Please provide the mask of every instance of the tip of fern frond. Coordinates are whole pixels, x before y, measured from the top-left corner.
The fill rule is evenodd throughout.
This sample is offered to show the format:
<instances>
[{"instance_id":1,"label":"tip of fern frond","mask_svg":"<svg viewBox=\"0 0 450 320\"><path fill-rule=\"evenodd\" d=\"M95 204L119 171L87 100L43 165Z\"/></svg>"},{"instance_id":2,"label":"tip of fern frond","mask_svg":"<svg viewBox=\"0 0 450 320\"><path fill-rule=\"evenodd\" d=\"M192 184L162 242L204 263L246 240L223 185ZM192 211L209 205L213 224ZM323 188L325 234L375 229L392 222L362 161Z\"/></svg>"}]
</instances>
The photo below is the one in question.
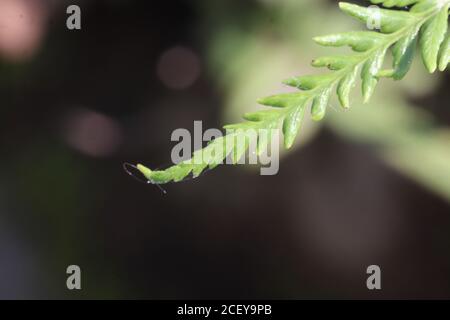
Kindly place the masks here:
<instances>
[{"instance_id":1,"label":"tip of fern frond","mask_svg":"<svg viewBox=\"0 0 450 320\"><path fill-rule=\"evenodd\" d=\"M317 36L312 38L314 42L318 43L319 45L321 43L322 39L322 37L321 36Z\"/></svg>"},{"instance_id":2,"label":"tip of fern frond","mask_svg":"<svg viewBox=\"0 0 450 320\"><path fill-rule=\"evenodd\" d=\"M137 164L136 168L146 177L149 178L151 175L153 171L150 169L141 164Z\"/></svg>"},{"instance_id":3,"label":"tip of fern frond","mask_svg":"<svg viewBox=\"0 0 450 320\"><path fill-rule=\"evenodd\" d=\"M325 46L329 45L330 39L331 38L332 40L332 35L321 35L323 36L319 36L313 37L313 41L318 44L320 45L324 45Z\"/></svg>"},{"instance_id":4,"label":"tip of fern frond","mask_svg":"<svg viewBox=\"0 0 450 320\"><path fill-rule=\"evenodd\" d=\"M260 104L266 106L272 106L280 99L277 99L277 96L267 96L269 97L260 98L256 101Z\"/></svg>"},{"instance_id":5,"label":"tip of fern frond","mask_svg":"<svg viewBox=\"0 0 450 320\"><path fill-rule=\"evenodd\" d=\"M374 89L375 88L363 88L363 104L368 104L373 95Z\"/></svg>"},{"instance_id":6,"label":"tip of fern frond","mask_svg":"<svg viewBox=\"0 0 450 320\"><path fill-rule=\"evenodd\" d=\"M311 119L315 122L319 122L323 120L325 116L325 114L323 113L319 114L317 114L311 115Z\"/></svg>"},{"instance_id":7,"label":"tip of fern frond","mask_svg":"<svg viewBox=\"0 0 450 320\"><path fill-rule=\"evenodd\" d=\"M424 63L426 68L430 74L433 74L438 68L437 61L429 61L425 60Z\"/></svg>"},{"instance_id":8,"label":"tip of fern frond","mask_svg":"<svg viewBox=\"0 0 450 320\"><path fill-rule=\"evenodd\" d=\"M283 80L282 82L283 84L288 86L297 87L298 85L298 80L294 78L290 78L290 79Z\"/></svg>"},{"instance_id":9,"label":"tip of fern frond","mask_svg":"<svg viewBox=\"0 0 450 320\"><path fill-rule=\"evenodd\" d=\"M258 98L257 101L258 104L265 105L267 98ZM223 127L226 128L226 127L227 126Z\"/></svg>"},{"instance_id":10,"label":"tip of fern frond","mask_svg":"<svg viewBox=\"0 0 450 320\"><path fill-rule=\"evenodd\" d=\"M285 149L287 150L291 149L294 143L294 140L285 140L284 143Z\"/></svg>"},{"instance_id":11,"label":"tip of fern frond","mask_svg":"<svg viewBox=\"0 0 450 320\"><path fill-rule=\"evenodd\" d=\"M353 4L346 2L339 2L339 8L343 10L350 8L351 6L355 6Z\"/></svg>"},{"instance_id":12,"label":"tip of fern frond","mask_svg":"<svg viewBox=\"0 0 450 320\"><path fill-rule=\"evenodd\" d=\"M437 70L437 66L432 66L428 67L428 70L430 74L432 74L436 72Z\"/></svg>"},{"instance_id":13,"label":"tip of fern frond","mask_svg":"<svg viewBox=\"0 0 450 320\"><path fill-rule=\"evenodd\" d=\"M399 80L398 75L397 76L394 69L389 69L387 70L382 70L375 76L379 79L380 78L394 78L394 80Z\"/></svg>"},{"instance_id":14,"label":"tip of fern frond","mask_svg":"<svg viewBox=\"0 0 450 320\"><path fill-rule=\"evenodd\" d=\"M350 101L345 98L339 97L339 99L341 106L343 110L349 110L351 106L350 105Z\"/></svg>"}]
</instances>

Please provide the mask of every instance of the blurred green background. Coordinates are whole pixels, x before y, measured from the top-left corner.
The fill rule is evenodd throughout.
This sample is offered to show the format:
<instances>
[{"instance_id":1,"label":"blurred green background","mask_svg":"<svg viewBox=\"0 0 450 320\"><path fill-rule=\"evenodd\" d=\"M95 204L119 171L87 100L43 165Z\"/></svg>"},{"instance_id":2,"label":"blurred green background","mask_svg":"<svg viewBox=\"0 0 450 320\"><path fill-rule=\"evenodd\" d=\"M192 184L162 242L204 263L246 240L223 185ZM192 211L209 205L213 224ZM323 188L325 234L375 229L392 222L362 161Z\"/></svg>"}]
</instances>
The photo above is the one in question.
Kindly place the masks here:
<instances>
[{"instance_id":1,"label":"blurred green background","mask_svg":"<svg viewBox=\"0 0 450 320\"><path fill-rule=\"evenodd\" d=\"M121 170L122 162L142 162L154 168L169 162L172 145L169 138L175 128L193 129L193 120L202 120L204 127L220 128L225 123L239 121L242 114L260 108L255 101L260 97L290 90L280 81L295 75L318 72L309 65L313 58L340 50L316 46L311 38L317 35L359 29L365 27L338 11L337 1L317 0L105 1L0 0L0 298L153 298L450 298L450 98L448 73L428 75L418 56L410 74L401 82L382 80L371 103L364 106L357 88L352 96L353 108L345 113L334 100L323 123L305 122L296 147L283 155L278 176L259 176L258 167L222 167L192 181L169 185L165 196L156 188L136 183ZM82 8L82 31L69 31L65 26L67 5L75 3ZM366 267L372 264L380 265L383 273L381 292L366 290ZM76 292L65 289L67 265L78 264L82 271L82 290Z\"/></svg>"}]
</instances>

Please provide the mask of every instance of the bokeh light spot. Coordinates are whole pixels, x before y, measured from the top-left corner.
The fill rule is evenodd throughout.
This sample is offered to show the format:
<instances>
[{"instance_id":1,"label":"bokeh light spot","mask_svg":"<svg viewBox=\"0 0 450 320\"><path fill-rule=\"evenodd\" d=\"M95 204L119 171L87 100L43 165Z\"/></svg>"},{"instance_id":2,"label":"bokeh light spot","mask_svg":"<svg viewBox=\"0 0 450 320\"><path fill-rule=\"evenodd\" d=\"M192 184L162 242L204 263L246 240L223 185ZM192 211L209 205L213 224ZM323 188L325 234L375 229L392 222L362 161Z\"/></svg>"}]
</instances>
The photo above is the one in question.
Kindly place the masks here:
<instances>
[{"instance_id":1,"label":"bokeh light spot","mask_svg":"<svg viewBox=\"0 0 450 320\"><path fill-rule=\"evenodd\" d=\"M174 47L164 52L159 59L157 66L157 74L159 78L165 86L171 89L180 90L188 88L194 84L199 77L201 72L200 61L198 55L188 48L177 46L179 47Z\"/></svg>"},{"instance_id":2,"label":"bokeh light spot","mask_svg":"<svg viewBox=\"0 0 450 320\"><path fill-rule=\"evenodd\" d=\"M62 131L64 139L68 145L86 155L94 157L104 157L112 155L119 147L123 139L122 129L116 121L110 117L96 112L85 109L78 109L65 116L63 123L63 129Z\"/></svg>"},{"instance_id":3,"label":"bokeh light spot","mask_svg":"<svg viewBox=\"0 0 450 320\"><path fill-rule=\"evenodd\" d=\"M43 8L39 5L37 1L15 0L0 0L0 55L5 58L12 61L21 61L26 59L33 55L39 46L45 30L45 17Z\"/></svg>"}]
</instances>

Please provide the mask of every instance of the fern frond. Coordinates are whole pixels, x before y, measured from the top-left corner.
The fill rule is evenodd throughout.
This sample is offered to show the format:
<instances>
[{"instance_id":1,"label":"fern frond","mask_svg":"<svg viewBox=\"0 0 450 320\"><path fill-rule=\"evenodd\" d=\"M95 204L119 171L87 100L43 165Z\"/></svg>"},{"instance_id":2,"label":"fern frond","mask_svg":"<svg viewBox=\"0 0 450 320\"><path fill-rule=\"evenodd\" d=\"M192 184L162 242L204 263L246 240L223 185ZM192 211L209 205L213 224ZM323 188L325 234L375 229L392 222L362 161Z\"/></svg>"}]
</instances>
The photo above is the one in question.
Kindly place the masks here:
<instances>
[{"instance_id":1,"label":"fern frond","mask_svg":"<svg viewBox=\"0 0 450 320\"><path fill-rule=\"evenodd\" d=\"M362 81L362 92L365 102L369 101L379 80L384 77L400 80L409 72L418 43L424 64L431 74L439 67L442 72L446 69L450 59L450 40L447 34L450 0L371 0L375 4L381 4L386 8L379 10L378 14L380 31L354 31L313 38L319 45L336 47L348 46L355 52L345 56L327 56L316 59L311 63L315 67L325 67L332 71L326 74L295 77L283 82L288 85L297 88L298 92L280 94L259 99L259 103L273 108L245 115L246 122L225 126L228 135L214 140L205 148L194 152L192 159L180 163L162 171L154 171L142 165L136 166L150 182L157 184L181 181L189 175L196 177L208 168L213 168L222 162L228 155L236 164L245 153L251 142L256 139L258 155L263 152L271 138L270 134L259 134L255 137L246 136L246 130L273 130L282 126L285 147L289 149L293 144L298 133L307 108L311 104L311 116L314 121L322 120L325 115L329 99L334 88L343 108L350 108L350 94L359 74ZM342 2L339 5L342 11L366 24L373 18L373 9ZM393 67L387 70L383 69L384 58L390 49L393 56ZM409 11L401 11L387 8L409 6ZM238 138L244 138L245 143L237 143Z\"/></svg>"}]
</instances>

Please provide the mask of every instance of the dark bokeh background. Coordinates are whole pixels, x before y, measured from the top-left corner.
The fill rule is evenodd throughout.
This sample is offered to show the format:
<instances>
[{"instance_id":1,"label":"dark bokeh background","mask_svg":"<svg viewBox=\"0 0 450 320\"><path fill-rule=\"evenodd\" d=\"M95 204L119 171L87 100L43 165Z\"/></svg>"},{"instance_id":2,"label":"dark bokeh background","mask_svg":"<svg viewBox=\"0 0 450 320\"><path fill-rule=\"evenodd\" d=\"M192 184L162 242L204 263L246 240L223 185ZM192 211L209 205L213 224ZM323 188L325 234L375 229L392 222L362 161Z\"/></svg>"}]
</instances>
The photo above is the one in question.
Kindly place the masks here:
<instances>
[{"instance_id":1,"label":"dark bokeh background","mask_svg":"<svg viewBox=\"0 0 450 320\"><path fill-rule=\"evenodd\" d=\"M307 146L293 151L282 160L279 176L263 177L252 171L227 166L208 173L200 179L167 186L168 193L164 195L155 187L137 183L122 171L122 162L142 162L154 167L170 161L170 133L178 127L191 128L194 120L204 120L204 127L221 127L224 94L207 62L208 45L215 33L198 1L74 1L82 7L82 31L70 31L65 28L67 1L0 0L0 75L0 298L401 298L450 298L450 206L448 202L393 170L377 157L370 146L347 141L325 128ZM214 1L223 14L222 20L246 33L246 22L259 10L265 10L261 1ZM450 125L447 75L430 95L413 102L439 117L441 124ZM366 267L372 264L381 265L383 274L381 291L371 292L366 289ZM82 269L82 290L77 292L66 290L66 266L77 263ZM262 23L272 24L270 14ZM337 5L329 1L330 11Z\"/></svg>"}]
</instances>

